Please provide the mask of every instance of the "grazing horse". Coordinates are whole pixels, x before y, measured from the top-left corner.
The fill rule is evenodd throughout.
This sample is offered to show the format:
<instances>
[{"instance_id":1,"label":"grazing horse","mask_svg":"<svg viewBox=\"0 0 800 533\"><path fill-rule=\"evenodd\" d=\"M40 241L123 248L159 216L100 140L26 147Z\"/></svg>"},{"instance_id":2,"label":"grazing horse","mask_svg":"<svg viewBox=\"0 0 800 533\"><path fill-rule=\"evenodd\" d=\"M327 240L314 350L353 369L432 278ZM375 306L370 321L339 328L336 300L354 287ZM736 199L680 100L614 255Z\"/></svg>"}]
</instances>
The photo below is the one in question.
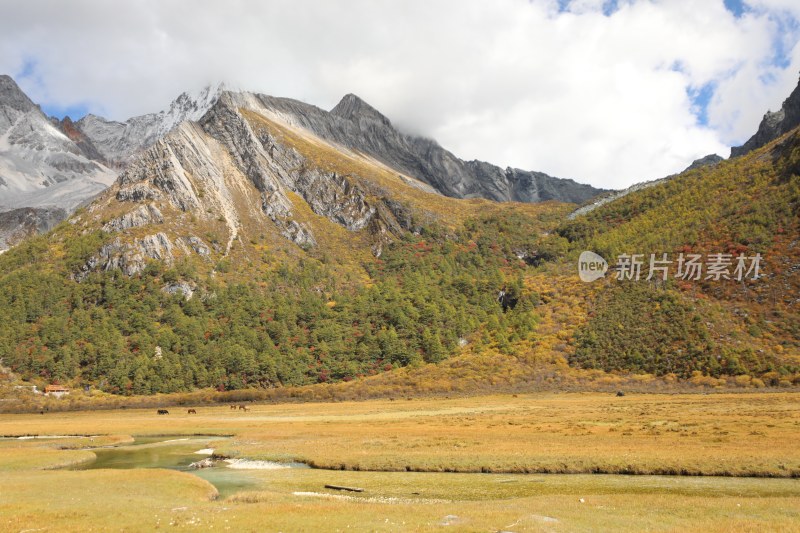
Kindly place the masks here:
<instances>
[{"instance_id":1,"label":"grazing horse","mask_svg":"<svg viewBox=\"0 0 800 533\"><path fill-rule=\"evenodd\" d=\"M249 411L249 407L246 406L242 404L241 403L238 407L239 410L244 410L245 412Z\"/></svg>"},{"instance_id":2,"label":"grazing horse","mask_svg":"<svg viewBox=\"0 0 800 533\"><path fill-rule=\"evenodd\" d=\"M158 409L157 412L158 415L168 415L169 413L170 412L166 409Z\"/></svg>"},{"instance_id":3,"label":"grazing horse","mask_svg":"<svg viewBox=\"0 0 800 533\"><path fill-rule=\"evenodd\" d=\"M237 408L237 406L235 405L230 405L230 410L236 410Z\"/></svg>"},{"instance_id":4,"label":"grazing horse","mask_svg":"<svg viewBox=\"0 0 800 533\"><path fill-rule=\"evenodd\" d=\"M188 409L187 414L197 414L197 413L195 409Z\"/></svg>"}]
</instances>

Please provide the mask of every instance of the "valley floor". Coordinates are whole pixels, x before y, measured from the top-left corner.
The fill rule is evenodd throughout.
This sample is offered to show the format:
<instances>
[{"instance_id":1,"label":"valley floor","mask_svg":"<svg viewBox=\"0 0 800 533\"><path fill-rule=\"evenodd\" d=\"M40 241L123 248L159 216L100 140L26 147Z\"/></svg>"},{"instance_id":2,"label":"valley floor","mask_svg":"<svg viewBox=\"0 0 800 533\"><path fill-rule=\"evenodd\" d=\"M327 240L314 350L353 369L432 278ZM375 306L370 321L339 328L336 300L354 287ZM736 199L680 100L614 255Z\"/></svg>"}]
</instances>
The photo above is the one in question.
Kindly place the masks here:
<instances>
[{"instance_id":1,"label":"valley floor","mask_svg":"<svg viewBox=\"0 0 800 533\"><path fill-rule=\"evenodd\" d=\"M158 416L155 409L8 415L0 415L0 435L87 435L56 440L0 438L0 530L148 531L171 526L199 530L262 531L408 530L527 531L647 530L652 531L791 531L800 521L800 393L630 395L586 394L489 395L466 398L264 405L250 404L248 412L227 406L196 407L197 414L187 414L188 408L169 407L170 414ZM316 469L249 470L219 491L209 481L190 473L155 468L72 470L60 469L94 460L91 448L131 443L132 437L204 435L181 445L185 448L213 447L216 455L274 461L301 461ZM326 484L364 488L364 493L350 493L325 489ZM176 453L176 442L162 453ZM215 439L210 435L231 435L230 439Z\"/></svg>"}]
</instances>

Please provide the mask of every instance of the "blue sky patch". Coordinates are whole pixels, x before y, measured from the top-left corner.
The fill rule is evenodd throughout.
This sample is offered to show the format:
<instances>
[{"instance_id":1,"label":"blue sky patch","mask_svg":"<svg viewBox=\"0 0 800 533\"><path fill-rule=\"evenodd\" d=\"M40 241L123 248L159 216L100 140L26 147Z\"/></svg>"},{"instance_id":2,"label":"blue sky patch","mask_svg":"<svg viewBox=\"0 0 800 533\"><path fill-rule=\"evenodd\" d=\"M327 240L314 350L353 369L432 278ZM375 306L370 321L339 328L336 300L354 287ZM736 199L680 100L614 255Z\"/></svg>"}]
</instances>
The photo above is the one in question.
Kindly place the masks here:
<instances>
[{"instance_id":1,"label":"blue sky patch","mask_svg":"<svg viewBox=\"0 0 800 533\"><path fill-rule=\"evenodd\" d=\"M610 16L619 9L617 0L609 0L604 2L602 10L605 16Z\"/></svg>"},{"instance_id":2,"label":"blue sky patch","mask_svg":"<svg viewBox=\"0 0 800 533\"><path fill-rule=\"evenodd\" d=\"M603 16L610 16L619 10L619 0L607 0L603 2L602 10ZM558 10L562 13L571 11L570 5L572 2L572 0L558 0Z\"/></svg>"},{"instance_id":3,"label":"blue sky patch","mask_svg":"<svg viewBox=\"0 0 800 533\"><path fill-rule=\"evenodd\" d=\"M62 119L68 115L73 121L76 121L88 114L90 110L89 106L85 104L77 104L64 107L56 105L48 105L42 104L41 107L42 111L48 116L53 116L59 119Z\"/></svg>"},{"instance_id":4,"label":"blue sky patch","mask_svg":"<svg viewBox=\"0 0 800 533\"><path fill-rule=\"evenodd\" d=\"M687 92L692 104L691 111L697 118L698 125L708 126L708 106L714 94L716 87L716 82L710 82L700 87L688 87Z\"/></svg>"},{"instance_id":5,"label":"blue sky patch","mask_svg":"<svg viewBox=\"0 0 800 533\"><path fill-rule=\"evenodd\" d=\"M772 65L782 69L788 68L791 63L791 59L790 55L793 47L800 37L800 22L792 16L789 15L781 17L771 16L772 20L777 26L778 30L773 40L773 54Z\"/></svg>"},{"instance_id":6,"label":"blue sky patch","mask_svg":"<svg viewBox=\"0 0 800 533\"><path fill-rule=\"evenodd\" d=\"M730 12L737 18L739 18L746 12L747 8L742 0L723 0L725 8Z\"/></svg>"},{"instance_id":7,"label":"blue sky patch","mask_svg":"<svg viewBox=\"0 0 800 533\"><path fill-rule=\"evenodd\" d=\"M65 106L51 103L38 102L42 110L48 117L52 116L61 119L67 116L76 121L89 113L89 106L85 103L70 104ZM22 68L17 72L14 78L27 93L34 87L41 88L45 86L38 71L38 64L36 60L32 59L26 59L23 64Z\"/></svg>"}]
</instances>

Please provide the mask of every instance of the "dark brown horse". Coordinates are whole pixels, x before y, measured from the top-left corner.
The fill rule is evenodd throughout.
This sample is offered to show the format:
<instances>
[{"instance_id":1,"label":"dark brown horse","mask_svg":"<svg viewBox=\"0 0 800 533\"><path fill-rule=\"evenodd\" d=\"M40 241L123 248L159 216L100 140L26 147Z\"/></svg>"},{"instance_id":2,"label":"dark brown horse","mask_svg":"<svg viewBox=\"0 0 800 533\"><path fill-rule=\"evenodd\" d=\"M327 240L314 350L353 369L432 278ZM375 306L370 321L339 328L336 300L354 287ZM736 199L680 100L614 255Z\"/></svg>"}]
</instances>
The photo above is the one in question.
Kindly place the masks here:
<instances>
[{"instance_id":1,"label":"dark brown horse","mask_svg":"<svg viewBox=\"0 0 800 533\"><path fill-rule=\"evenodd\" d=\"M170 412L166 409L158 409L157 412L158 415L168 415L169 413Z\"/></svg>"},{"instance_id":2,"label":"dark brown horse","mask_svg":"<svg viewBox=\"0 0 800 533\"><path fill-rule=\"evenodd\" d=\"M197 414L197 413L195 409L188 409L187 414Z\"/></svg>"}]
</instances>

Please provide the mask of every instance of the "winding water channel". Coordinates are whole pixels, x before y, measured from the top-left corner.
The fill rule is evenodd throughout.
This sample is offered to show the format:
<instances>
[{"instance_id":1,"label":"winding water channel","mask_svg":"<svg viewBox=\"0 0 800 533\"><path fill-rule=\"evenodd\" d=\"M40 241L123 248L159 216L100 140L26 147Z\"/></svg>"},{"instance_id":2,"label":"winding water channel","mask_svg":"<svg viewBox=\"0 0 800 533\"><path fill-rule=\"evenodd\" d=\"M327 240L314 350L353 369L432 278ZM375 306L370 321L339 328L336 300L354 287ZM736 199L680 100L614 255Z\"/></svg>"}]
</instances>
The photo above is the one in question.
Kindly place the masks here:
<instances>
[{"instance_id":1,"label":"winding water channel","mask_svg":"<svg viewBox=\"0 0 800 533\"><path fill-rule=\"evenodd\" d=\"M229 437L202 436L198 437L163 436L161 437L138 437L133 444L113 447L92 449L96 456L96 460L73 467L75 470L109 469L162 468L192 473L214 485L222 498L243 490L255 490L264 484L263 476L257 475L259 470L274 468L309 468L302 463L241 462L231 464L219 460L213 467L199 469L190 467L190 464L211 456L215 442L225 440Z\"/></svg>"},{"instance_id":2,"label":"winding water channel","mask_svg":"<svg viewBox=\"0 0 800 533\"><path fill-rule=\"evenodd\" d=\"M452 498L451 492L458 492L462 498L473 499L478 495L469 491L475 482L480 484L480 499L497 499L545 494L574 494L577 498L588 492L607 494L636 492L705 496L760 496L793 495L797 494L797 480L781 479L657 476L635 476L588 474L570 474L566 475L415 473L400 472L383 474L392 477L391 487L383 487L388 477L381 478L379 490L369 472L329 472L331 476L323 481L313 476L315 489L322 489L322 483L339 483L340 474L346 474L350 481L372 483L370 495L381 497L384 493L392 496L387 500L397 500L397 496L411 498L415 501L441 501ZM302 487L304 478L316 471L301 463L279 463L264 461L216 461L213 467L198 469L189 467L191 463L210 457L214 447L230 437L210 436L137 437L134 444L104 448L92 448L97 460L72 467L76 470L162 468L191 473L211 483L223 499L242 491L273 490L277 473L296 469L296 487ZM300 489L296 496L326 496ZM462 491L448 489L463 484ZM441 479L446 476L448 483L442 484Z\"/></svg>"}]
</instances>

